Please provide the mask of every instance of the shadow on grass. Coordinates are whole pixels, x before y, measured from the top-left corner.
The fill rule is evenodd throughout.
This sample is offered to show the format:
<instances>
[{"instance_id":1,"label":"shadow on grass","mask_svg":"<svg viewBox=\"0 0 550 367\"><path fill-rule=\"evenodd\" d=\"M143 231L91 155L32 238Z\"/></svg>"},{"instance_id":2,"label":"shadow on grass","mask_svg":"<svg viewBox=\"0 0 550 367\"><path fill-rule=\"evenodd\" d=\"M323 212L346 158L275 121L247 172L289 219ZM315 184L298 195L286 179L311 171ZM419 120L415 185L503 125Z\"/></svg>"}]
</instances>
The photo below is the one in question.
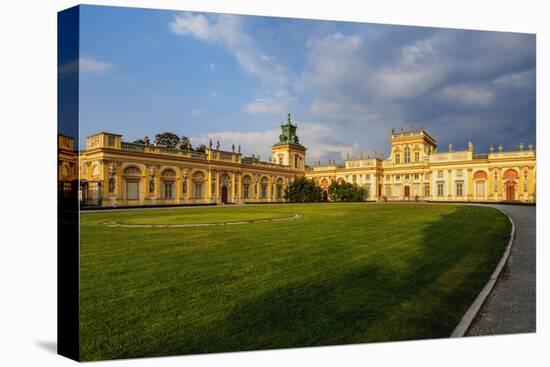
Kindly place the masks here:
<instances>
[{"instance_id":1,"label":"shadow on grass","mask_svg":"<svg viewBox=\"0 0 550 367\"><path fill-rule=\"evenodd\" d=\"M346 255L319 275L304 273L300 281L290 282L257 295L240 296L226 314L206 314L212 321L202 319L181 321L174 313L169 318L162 314L152 316L158 323L150 328L141 324L142 330L132 325L116 330L116 334L126 333L128 337L114 339L98 335L91 341L96 345L87 350L84 359L122 358L302 347L448 337L466 310L485 284L503 253L509 234L509 223L506 217L494 209L480 207L460 206L436 218L428 216L432 221L428 223L415 217L427 212L416 211L412 205L391 223L393 232L410 225L422 225L421 240L404 238L401 243L387 243L387 247L366 256L352 256ZM226 293L212 299L213 304L228 298ZM180 314L197 310L186 310L183 302ZM342 245L346 245L346 238L342 237Z\"/></svg>"},{"instance_id":2,"label":"shadow on grass","mask_svg":"<svg viewBox=\"0 0 550 367\"><path fill-rule=\"evenodd\" d=\"M198 353L317 346L448 337L466 310L489 278L504 249L509 232L506 220L495 219L494 213L472 210L467 207L459 207L453 212L428 225L423 232L423 239L417 251L404 262L398 251L378 260L374 259L364 266L356 266L337 274L327 274L317 279L311 279L277 288L256 298L237 305L227 317L203 330L198 330L193 341L176 347L175 353ZM477 217L477 225L483 226L492 220L495 227L484 232L469 231L459 226L465 223L471 223L472 215ZM458 242L454 241L453 234L463 239Z\"/></svg>"}]
</instances>

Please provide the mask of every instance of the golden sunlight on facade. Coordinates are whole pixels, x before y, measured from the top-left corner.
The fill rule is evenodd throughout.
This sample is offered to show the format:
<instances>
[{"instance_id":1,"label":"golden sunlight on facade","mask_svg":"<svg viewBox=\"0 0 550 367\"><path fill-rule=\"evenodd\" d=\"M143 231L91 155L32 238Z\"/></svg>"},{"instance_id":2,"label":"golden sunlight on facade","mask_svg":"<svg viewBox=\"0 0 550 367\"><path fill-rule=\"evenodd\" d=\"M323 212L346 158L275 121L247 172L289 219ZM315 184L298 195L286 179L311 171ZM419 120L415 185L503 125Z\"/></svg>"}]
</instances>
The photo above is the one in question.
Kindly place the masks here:
<instances>
[{"instance_id":1,"label":"golden sunlight on facade","mask_svg":"<svg viewBox=\"0 0 550 367\"><path fill-rule=\"evenodd\" d=\"M256 157L245 157L233 147L231 151L224 151L210 145L204 153L161 146L124 142L121 135L102 132L86 138L86 149L78 154L78 171L79 183L73 182L77 179L76 155L73 151L71 137L59 136L59 176L63 185L60 190L78 189L79 200L83 206L122 206L269 203L284 202L284 188L296 178L304 176L313 180L323 189L323 199L328 201L328 188L331 182L349 182L365 187L367 201L431 201L492 202L506 201L532 203L536 202L536 154L532 147L520 144L518 151L504 152L501 146L484 154L475 154L471 141L465 151L454 151L451 145L446 152L438 152L436 141L425 131L391 131L391 155L386 159L378 156L347 160L342 164L305 166L306 148L302 146L296 133L297 125L290 122L290 113L287 121L281 125L279 141L272 146L271 162L262 162Z\"/></svg>"},{"instance_id":2,"label":"golden sunlight on facade","mask_svg":"<svg viewBox=\"0 0 550 367\"><path fill-rule=\"evenodd\" d=\"M502 146L485 154L476 154L472 143L468 142L468 149L464 151L454 151L451 144L447 152L438 152L436 141L425 131L402 131L397 132L392 130L391 139L391 153L388 159L377 157L347 160L343 165L315 166L306 170L306 176L313 179L323 187L325 197L329 185L334 180L354 183L364 187L367 193L366 200L478 201L514 201L535 203L536 199L536 156L532 146L525 147L520 143L518 151L504 152Z\"/></svg>"}]
</instances>

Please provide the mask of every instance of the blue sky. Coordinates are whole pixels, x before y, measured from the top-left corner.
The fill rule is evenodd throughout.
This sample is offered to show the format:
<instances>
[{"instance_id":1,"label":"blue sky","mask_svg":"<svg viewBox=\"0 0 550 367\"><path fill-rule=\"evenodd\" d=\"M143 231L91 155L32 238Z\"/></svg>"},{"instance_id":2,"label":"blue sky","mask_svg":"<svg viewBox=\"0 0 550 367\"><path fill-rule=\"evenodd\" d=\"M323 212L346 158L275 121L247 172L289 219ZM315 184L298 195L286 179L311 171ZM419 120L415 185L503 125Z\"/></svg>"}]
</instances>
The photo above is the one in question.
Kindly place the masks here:
<instances>
[{"instance_id":1,"label":"blue sky","mask_svg":"<svg viewBox=\"0 0 550 367\"><path fill-rule=\"evenodd\" d=\"M278 138L280 124L289 112L298 123L298 133L303 144L308 147L308 164L314 160L341 159L348 154L376 151L388 153L391 128L423 127L438 140L441 151L451 142L456 149L464 149L469 139L473 140L475 152L487 152L489 145L503 144L506 149L515 149L519 143L535 143L535 35L528 34L457 30L449 29L182 12L112 7L82 6L80 32L80 132L82 145L85 136L101 131L120 133L128 141L166 131L189 136L193 145L219 139L223 150L240 143L245 154L260 154L263 159L269 157L270 147Z\"/></svg>"}]
</instances>

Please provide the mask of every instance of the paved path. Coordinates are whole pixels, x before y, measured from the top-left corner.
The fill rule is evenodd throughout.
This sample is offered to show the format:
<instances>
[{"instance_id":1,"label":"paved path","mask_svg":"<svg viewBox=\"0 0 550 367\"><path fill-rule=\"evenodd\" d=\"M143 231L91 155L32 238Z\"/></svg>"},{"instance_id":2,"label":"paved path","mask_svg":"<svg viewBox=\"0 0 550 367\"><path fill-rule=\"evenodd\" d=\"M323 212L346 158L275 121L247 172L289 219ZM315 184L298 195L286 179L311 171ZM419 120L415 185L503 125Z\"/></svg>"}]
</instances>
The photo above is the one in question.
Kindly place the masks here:
<instances>
[{"instance_id":1,"label":"paved path","mask_svg":"<svg viewBox=\"0 0 550 367\"><path fill-rule=\"evenodd\" d=\"M498 208L509 214L516 226L516 238L511 250L510 256L493 290L487 299L480 312L467 333L468 336L536 332L536 207L532 206L500 205L490 205Z\"/></svg>"}]
</instances>

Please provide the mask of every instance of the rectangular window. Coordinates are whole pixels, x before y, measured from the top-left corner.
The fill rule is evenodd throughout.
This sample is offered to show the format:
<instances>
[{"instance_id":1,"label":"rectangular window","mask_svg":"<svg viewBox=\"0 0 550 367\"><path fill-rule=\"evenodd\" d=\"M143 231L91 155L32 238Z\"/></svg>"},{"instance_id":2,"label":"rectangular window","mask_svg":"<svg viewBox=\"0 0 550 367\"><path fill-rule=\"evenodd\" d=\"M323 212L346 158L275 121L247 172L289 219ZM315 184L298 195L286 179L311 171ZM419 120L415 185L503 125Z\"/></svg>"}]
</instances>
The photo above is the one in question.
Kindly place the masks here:
<instances>
[{"instance_id":1,"label":"rectangular window","mask_svg":"<svg viewBox=\"0 0 550 367\"><path fill-rule=\"evenodd\" d=\"M419 162L420 160L420 156L419 152L415 152L415 162Z\"/></svg>"},{"instance_id":2,"label":"rectangular window","mask_svg":"<svg viewBox=\"0 0 550 367\"><path fill-rule=\"evenodd\" d=\"M164 197L165 199L169 199L173 198L173 183L164 183Z\"/></svg>"},{"instance_id":3,"label":"rectangular window","mask_svg":"<svg viewBox=\"0 0 550 367\"><path fill-rule=\"evenodd\" d=\"M396 164L400 164L400 155L398 154L396 154L395 161Z\"/></svg>"},{"instance_id":4,"label":"rectangular window","mask_svg":"<svg viewBox=\"0 0 550 367\"><path fill-rule=\"evenodd\" d=\"M414 180L418 180L419 178L419 174L414 174Z\"/></svg>"},{"instance_id":5,"label":"rectangular window","mask_svg":"<svg viewBox=\"0 0 550 367\"><path fill-rule=\"evenodd\" d=\"M456 196L463 196L463 183L456 183Z\"/></svg>"},{"instance_id":6,"label":"rectangular window","mask_svg":"<svg viewBox=\"0 0 550 367\"><path fill-rule=\"evenodd\" d=\"M485 195L485 181L476 181L476 197L481 198L483 198Z\"/></svg>"},{"instance_id":7,"label":"rectangular window","mask_svg":"<svg viewBox=\"0 0 550 367\"><path fill-rule=\"evenodd\" d=\"M443 170L442 172L441 170L437 172L437 177L439 178L443 178Z\"/></svg>"},{"instance_id":8,"label":"rectangular window","mask_svg":"<svg viewBox=\"0 0 550 367\"><path fill-rule=\"evenodd\" d=\"M126 183L126 198L130 200L138 200L139 198L139 181L127 180Z\"/></svg>"},{"instance_id":9,"label":"rectangular window","mask_svg":"<svg viewBox=\"0 0 550 367\"><path fill-rule=\"evenodd\" d=\"M415 196L415 197L420 195L420 184L418 183L414 183L413 186L413 196Z\"/></svg>"},{"instance_id":10,"label":"rectangular window","mask_svg":"<svg viewBox=\"0 0 550 367\"><path fill-rule=\"evenodd\" d=\"M405 148L404 153L404 163L410 163L410 150L407 146L407 148Z\"/></svg>"},{"instance_id":11,"label":"rectangular window","mask_svg":"<svg viewBox=\"0 0 550 367\"><path fill-rule=\"evenodd\" d=\"M365 195L367 199L370 198L370 185L366 185L365 188Z\"/></svg>"},{"instance_id":12,"label":"rectangular window","mask_svg":"<svg viewBox=\"0 0 550 367\"><path fill-rule=\"evenodd\" d=\"M396 181L400 181L400 175L396 175Z\"/></svg>"},{"instance_id":13,"label":"rectangular window","mask_svg":"<svg viewBox=\"0 0 550 367\"><path fill-rule=\"evenodd\" d=\"M394 196L396 197L400 197L401 195L401 184L398 184L394 186Z\"/></svg>"},{"instance_id":14,"label":"rectangular window","mask_svg":"<svg viewBox=\"0 0 550 367\"><path fill-rule=\"evenodd\" d=\"M427 183L425 184L424 185L424 196L429 197L430 195L430 185L431 184Z\"/></svg>"},{"instance_id":15,"label":"rectangular window","mask_svg":"<svg viewBox=\"0 0 550 367\"><path fill-rule=\"evenodd\" d=\"M365 179L366 181L370 181L370 174L366 174L368 175L365 175Z\"/></svg>"},{"instance_id":16,"label":"rectangular window","mask_svg":"<svg viewBox=\"0 0 550 367\"><path fill-rule=\"evenodd\" d=\"M457 170L456 172L456 176L459 177L463 177L463 170Z\"/></svg>"},{"instance_id":17,"label":"rectangular window","mask_svg":"<svg viewBox=\"0 0 550 367\"><path fill-rule=\"evenodd\" d=\"M444 196L444 183L440 182L438 182L437 185L437 196Z\"/></svg>"},{"instance_id":18,"label":"rectangular window","mask_svg":"<svg viewBox=\"0 0 550 367\"><path fill-rule=\"evenodd\" d=\"M390 185L386 185L386 197L391 197L391 187Z\"/></svg>"},{"instance_id":19,"label":"rectangular window","mask_svg":"<svg viewBox=\"0 0 550 367\"><path fill-rule=\"evenodd\" d=\"M203 184L201 183L195 183L194 186L194 193L195 198L200 199L203 197Z\"/></svg>"}]
</instances>

